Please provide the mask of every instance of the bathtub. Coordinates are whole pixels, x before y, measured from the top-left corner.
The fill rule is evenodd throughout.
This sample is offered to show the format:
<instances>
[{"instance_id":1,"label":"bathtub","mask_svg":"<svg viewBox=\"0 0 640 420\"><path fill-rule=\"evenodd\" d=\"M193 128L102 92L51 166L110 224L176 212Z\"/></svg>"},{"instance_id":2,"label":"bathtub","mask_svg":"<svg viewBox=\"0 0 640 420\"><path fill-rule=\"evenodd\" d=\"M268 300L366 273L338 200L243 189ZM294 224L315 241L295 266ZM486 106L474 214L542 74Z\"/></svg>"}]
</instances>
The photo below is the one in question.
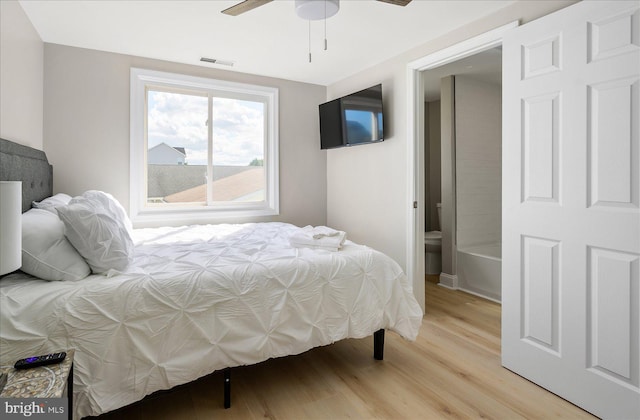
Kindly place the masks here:
<instances>
[{"instance_id":1,"label":"bathtub","mask_svg":"<svg viewBox=\"0 0 640 420\"><path fill-rule=\"evenodd\" d=\"M501 243L489 243L470 246L457 250L457 267L458 289L498 302L501 301Z\"/></svg>"}]
</instances>

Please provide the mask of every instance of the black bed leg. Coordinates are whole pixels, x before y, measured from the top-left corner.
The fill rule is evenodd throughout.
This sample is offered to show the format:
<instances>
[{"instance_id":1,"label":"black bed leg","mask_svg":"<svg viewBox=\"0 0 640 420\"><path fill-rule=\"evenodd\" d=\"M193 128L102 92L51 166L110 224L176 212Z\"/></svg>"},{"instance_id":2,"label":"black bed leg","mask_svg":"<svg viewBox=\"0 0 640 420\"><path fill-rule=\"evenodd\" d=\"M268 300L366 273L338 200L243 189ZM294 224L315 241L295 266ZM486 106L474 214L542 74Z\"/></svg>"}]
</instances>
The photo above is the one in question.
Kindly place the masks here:
<instances>
[{"instance_id":1,"label":"black bed leg","mask_svg":"<svg viewBox=\"0 0 640 420\"><path fill-rule=\"evenodd\" d=\"M226 409L230 408L231 402L231 397L230 393L231 391L231 387L230 368L225 368L224 371L224 408Z\"/></svg>"},{"instance_id":2,"label":"black bed leg","mask_svg":"<svg viewBox=\"0 0 640 420\"><path fill-rule=\"evenodd\" d=\"M385 330L381 329L374 333L374 359L379 360L383 360L384 348L384 344Z\"/></svg>"}]
</instances>

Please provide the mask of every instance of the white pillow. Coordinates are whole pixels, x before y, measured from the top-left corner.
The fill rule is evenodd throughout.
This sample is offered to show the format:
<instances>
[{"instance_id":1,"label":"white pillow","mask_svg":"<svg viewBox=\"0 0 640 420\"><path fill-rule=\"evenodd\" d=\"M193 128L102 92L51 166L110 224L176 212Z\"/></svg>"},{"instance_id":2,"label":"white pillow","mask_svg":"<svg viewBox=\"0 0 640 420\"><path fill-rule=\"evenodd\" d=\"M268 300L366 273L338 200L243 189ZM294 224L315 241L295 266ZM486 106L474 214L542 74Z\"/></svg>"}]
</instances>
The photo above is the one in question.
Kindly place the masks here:
<instances>
[{"instance_id":1,"label":"white pillow","mask_svg":"<svg viewBox=\"0 0 640 420\"><path fill-rule=\"evenodd\" d=\"M78 280L84 278L90 274L90 268L82 257L68 241L64 234L64 225L57 215L43 209L32 209L22 214L22 265L21 270L36 277L46 280Z\"/></svg>"},{"instance_id":2,"label":"white pillow","mask_svg":"<svg viewBox=\"0 0 640 420\"><path fill-rule=\"evenodd\" d=\"M105 192L94 190L89 190L82 194L82 197L87 198L98 201L104 206L106 210L110 212L122 222L129 232L130 235L132 231L132 224L126 213L126 212L122 205L110 194Z\"/></svg>"},{"instance_id":3,"label":"white pillow","mask_svg":"<svg viewBox=\"0 0 640 420\"><path fill-rule=\"evenodd\" d=\"M39 202L32 202L32 207L45 210L51 212L57 216L56 208L62 206L67 205L73 197L63 193L58 193Z\"/></svg>"},{"instance_id":4,"label":"white pillow","mask_svg":"<svg viewBox=\"0 0 640 420\"><path fill-rule=\"evenodd\" d=\"M133 259L133 242L124 221L121 216L112 206L104 205L104 196L90 191L78 197L74 197L68 205L57 208L58 213L65 226L65 234L69 241L84 258L94 273L104 273L112 269L123 271Z\"/></svg>"}]
</instances>

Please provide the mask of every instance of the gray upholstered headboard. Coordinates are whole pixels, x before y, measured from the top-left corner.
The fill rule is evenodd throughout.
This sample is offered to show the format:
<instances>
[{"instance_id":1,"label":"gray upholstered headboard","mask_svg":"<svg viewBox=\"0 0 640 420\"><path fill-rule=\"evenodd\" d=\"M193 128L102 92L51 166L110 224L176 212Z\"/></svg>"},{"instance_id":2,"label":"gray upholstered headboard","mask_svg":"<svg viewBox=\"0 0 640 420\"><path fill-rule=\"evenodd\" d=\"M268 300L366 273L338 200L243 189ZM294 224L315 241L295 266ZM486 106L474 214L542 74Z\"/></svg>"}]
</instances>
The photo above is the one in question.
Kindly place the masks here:
<instances>
[{"instance_id":1,"label":"gray upholstered headboard","mask_svg":"<svg viewBox=\"0 0 640 420\"><path fill-rule=\"evenodd\" d=\"M30 209L32 201L39 201L52 195L52 187L53 183L52 174L52 167L48 162L47 158L44 152L33 148L15 143L4 139L0 139L0 181L22 181L22 211L24 212Z\"/></svg>"}]
</instances>

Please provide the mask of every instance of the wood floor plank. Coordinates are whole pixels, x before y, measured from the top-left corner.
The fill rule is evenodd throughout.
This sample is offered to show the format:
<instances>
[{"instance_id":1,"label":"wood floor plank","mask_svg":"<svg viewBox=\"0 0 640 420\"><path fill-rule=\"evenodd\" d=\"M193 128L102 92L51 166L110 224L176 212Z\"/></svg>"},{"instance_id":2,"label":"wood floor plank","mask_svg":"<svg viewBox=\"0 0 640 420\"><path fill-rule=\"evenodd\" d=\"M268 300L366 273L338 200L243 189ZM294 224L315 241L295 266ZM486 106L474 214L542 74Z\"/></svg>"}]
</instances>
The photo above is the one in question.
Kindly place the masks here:
<instances>
[{"instance_id":1,"label":"wood floor plank","mask_svg":"<svg viewBox=\"0 0 640 420\"><path fill-rule=\"evenodd\" d=\"M408 418L435 419L468 419L481 418L504 419L554 418L563 419L594 419L588 413L500 366L500 305L472 295L439 287L436 276L426 279L426 313L417 341L410 342L391 332L386 333L384 362L373 360L373 339L346 340L295 356L271 360L252 366L232 369L232 407L226 410L222 407L222 372L216 372L191 383L151 396L140 402L99 417L98 420L195 419L319 419L368 418L385 419Z\"/></svg>"}]
</instances>

